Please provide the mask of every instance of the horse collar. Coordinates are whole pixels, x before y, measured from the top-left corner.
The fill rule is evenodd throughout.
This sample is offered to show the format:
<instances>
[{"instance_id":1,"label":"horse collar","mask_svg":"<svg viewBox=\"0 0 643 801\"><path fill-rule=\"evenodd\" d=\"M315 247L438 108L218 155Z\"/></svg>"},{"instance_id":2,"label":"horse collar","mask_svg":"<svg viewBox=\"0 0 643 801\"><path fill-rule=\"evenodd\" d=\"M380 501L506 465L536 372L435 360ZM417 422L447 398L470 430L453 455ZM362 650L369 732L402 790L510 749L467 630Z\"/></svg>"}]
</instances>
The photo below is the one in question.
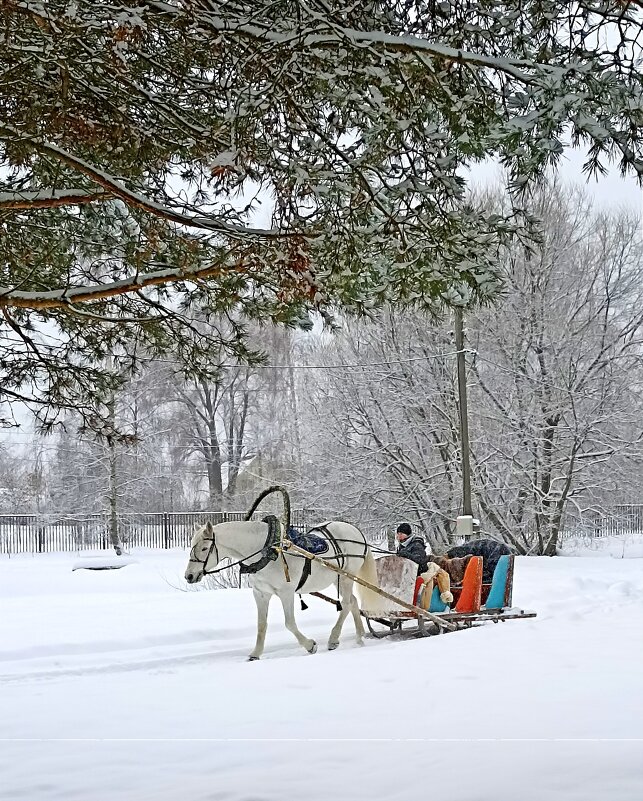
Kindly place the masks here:
<instances>
[{"instance_id":1,"label":"horse collar","mask_svg":"<svg viewBox=\"0 0 643 801\"><path fill-rule=\"evenodd\" d=\"M262 519L268 524L268 534L263 547L259 552L262 556L257 561L247 565L243 561L239 562L240 570L241 574L253 574L258 572L264 568L271 562L276 560L279 553L278 549L280 541L279 523L277 519L274 515L269 515Z\"/></svg>"}]
</instances>

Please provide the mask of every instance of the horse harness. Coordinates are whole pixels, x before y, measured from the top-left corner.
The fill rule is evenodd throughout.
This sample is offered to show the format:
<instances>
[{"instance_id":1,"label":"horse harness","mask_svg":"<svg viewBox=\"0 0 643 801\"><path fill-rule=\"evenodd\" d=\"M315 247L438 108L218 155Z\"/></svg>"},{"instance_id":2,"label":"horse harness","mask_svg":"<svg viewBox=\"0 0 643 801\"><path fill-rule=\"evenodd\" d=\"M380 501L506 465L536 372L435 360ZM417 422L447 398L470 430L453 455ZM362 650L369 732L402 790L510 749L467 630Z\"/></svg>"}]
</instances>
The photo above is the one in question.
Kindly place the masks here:
<instances>
[{"instance_id":1,"label":"horse harness","mask_svg":"<svg viewBox=\"0 0 643 801\"><path fill-rule=\"evenodd\" d=\"M263 546L252 554L230 564L207 571L205 567L214 550L216 554L216 562L220 562L215 537L211 537L211 544L208 552L204 559L200 559L193 550L191 560L204 565L203 574L208 575L214 574L238 565L242 574L255 574L262 570L271 562L277 560L280 554L288 550L288 540L282 546L278 519L273 515L268 515L262 520L268 524L268 533ZM309 530L309 533L319 532L330 544L334 552L332 556L325 557L329 560L337 560L338 567L344 568L347 556L340 548L340 542L358 544L364 547L362 558L366 556L368 545L363 534L363 543L356 540L339 539L333 535L326 524L321 524ZM304 566L295 593L299 593L311 574L312 559L303 555L291 553L290 556L305 559ZM258 555L261 555L257 561L247 564L246 560Z\"/></svg>"},{"instance_id":2,"label":"horse harness","mask_svg":"<svg viewBox=\"0 0 643 801\"><path fill-rule=\"evenodd\" d=\"M199 558L193 546L189 560L203 565L203 575L210 575L218 573L238 565L241 573L255 573L262 569L271 561L276 560L279 554L279 529L277 519L273 516L267 516L263 522L267 522L269 528L267 538L262 547L253 553L239 560L211 570L206 570L205 566L214 551L216 555L216 562L219 563L219 556L214 535L210 539L210 547L204 559ZM261 554L261 558L252 564L244 564L245 560L250 559Z\"/></svg>"},{"instance_id":3,"label":"horse harness","mask_svg":"<svg viewBox=\"0 0 643 801\"><path fill-rule=\"evenodd\" d=\"M324 523L311 529L308 533L320 532L327 540L333 549L334 555L327 558L331 559L337 559L338 567L344 567L346 557L340 550L338 541ZM312 565L313 560L302 556L305 560L301 576L297 586L295 592L299 593L303 586L311 575Z\"/></svg>"},{"instance_id":4,"label":"horse harness","mask_svg":"<svg viewBox=\"0 0 643 801\"><path fill-rule=\"evenodd\" d=\"M275 515L269 515L263 518L263 522L268 523L268 534L263 547L257 552L249 557L244 557L248 559L260 552L261 558L250 564L246 564L242 561L239 562L241 574L254 574L258 572L268 565L271 561L275 561L279 555L280 539L279 524Z\"/></svg>"}]
</instances>

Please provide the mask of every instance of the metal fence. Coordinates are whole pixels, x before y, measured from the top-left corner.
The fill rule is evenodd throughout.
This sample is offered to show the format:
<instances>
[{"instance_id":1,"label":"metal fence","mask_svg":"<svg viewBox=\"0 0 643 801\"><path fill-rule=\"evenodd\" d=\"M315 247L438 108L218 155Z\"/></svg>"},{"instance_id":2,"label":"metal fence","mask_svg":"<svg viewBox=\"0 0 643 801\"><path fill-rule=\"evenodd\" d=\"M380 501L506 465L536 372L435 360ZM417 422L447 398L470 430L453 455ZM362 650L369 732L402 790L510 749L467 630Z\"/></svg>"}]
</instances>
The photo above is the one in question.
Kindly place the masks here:
<instances>
[{"instance_id":1,"label":"metal fence","mask_svg":"<svg viewBox=\"0 0 643 801\"><path fill-rule=\"evenodd\" d=\"M643 504L622 504L613 507L603 512L586 513L581 520L569 520L562 534L562 538L581 536L588 538L599 538L613 536L618 537L636 535L643 535Z\"/></svg>"},{"instance_id":2,"label":"metal fence","mask_svg":"<svg viewBox=\"0 0 643 801\"><path fill-rule=\"evenodd\" d=\"M0 554L29 553L107 549L111 547L109 535L109 517L105 514L80 515L32 514L6 515L0 515ZM246 512L159 512L152 513L122 514L118 516L118 530L122 545L127 549L139 547L159 548L188 547L196 526L208 520L214 523L243 519ZM643 535L643 504L618 505L603 513L585 514L581 520L569 520L561 534L561 538L582 536L591 539L609 536ZM292 510L292 525L304 531L324 519L324 515L307 509ZM387 548L387 536L384 528L363 531L371 543Z\"/></svg>"},{"instance_id":3,"label":"metal fence","mask_svg":"<svg viewBox=\"0 0 643 801\"><path fill-rule=\"evenodd\" d=\"M27 514L23 515L0 515L0 554L29 553L107 549L111 547L109 532L109 517L105 514L95 514L79 516L65 516L50 514ZM185 547L189 545L196 526L209 520L214 523L244 519L246 512L184 512L170 513L152 513L124 514L118 515L118 532L122 545L127 549L138 547L162 548ZM292 510L291 522L294 527L302 530L319 522L319 518L310 510Z\"/></svg>"}]
</instances>

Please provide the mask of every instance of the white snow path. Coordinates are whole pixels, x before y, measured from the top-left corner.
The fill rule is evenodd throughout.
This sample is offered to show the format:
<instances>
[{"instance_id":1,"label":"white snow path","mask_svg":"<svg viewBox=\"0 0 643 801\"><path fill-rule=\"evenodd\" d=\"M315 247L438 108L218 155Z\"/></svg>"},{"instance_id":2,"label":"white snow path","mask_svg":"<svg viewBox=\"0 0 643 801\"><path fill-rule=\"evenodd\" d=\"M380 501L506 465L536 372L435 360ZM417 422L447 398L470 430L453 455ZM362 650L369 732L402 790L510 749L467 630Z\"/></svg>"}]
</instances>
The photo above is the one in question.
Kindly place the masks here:
<instances>
[{"instance_id":1,"label":"white snow path","mask_svg":"<svg viewBox=\"0 0 643 801\"><path fill-rule=\"evenodd\" d=\"M255 606L249 591L181 592L184 552L138 552L138 562L116 571L70 571L75 558L58 554L0 560L0 800L88 799L265 801L269 799L412 799L417 793L451 801L639 801L643 796L643 560L600 558L518 559L513 603L539 612L535 620L508 622L424 640L369 642L357 649L349 621L339 651L323 650L335 610L311 597L308 611L297 613L302 630L319 640L320 653L308 656L282 627L279 604L273 600L265 657L258 664L244 661L254 642Z\"/></svg>"}]
</instances>

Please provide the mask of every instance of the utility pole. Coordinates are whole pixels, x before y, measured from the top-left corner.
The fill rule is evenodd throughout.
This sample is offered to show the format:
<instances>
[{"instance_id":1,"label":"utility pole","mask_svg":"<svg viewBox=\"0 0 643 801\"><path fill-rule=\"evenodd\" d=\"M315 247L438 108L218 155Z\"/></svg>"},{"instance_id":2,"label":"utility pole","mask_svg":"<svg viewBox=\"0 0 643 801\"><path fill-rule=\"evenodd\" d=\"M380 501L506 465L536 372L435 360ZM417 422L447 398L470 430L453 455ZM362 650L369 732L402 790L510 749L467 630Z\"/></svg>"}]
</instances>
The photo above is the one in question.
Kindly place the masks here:
<instances>
[{"instance_id":1,"label":"utility pole","mask_svg":"<svg viewBox=\"0 0 643 801\"><path fill-rule=\"evenodd\" d=\"M457 367L459 410L461 458L463 490L463 514L472 520L471 483L467 399L466 376L466 368L464 346L463 307L455 307L455 342L457 353Z\"/></svg>"},{"instance_id":2,"label":"utility pole","mask_svg":"<svg viewBox=\"0 0 643 801\"><path fill-rule=\"evenodd\" d=\"M115 393L110 391L109 397L106 403L110 430L107 435L108 460L109 468L109 491L108 495L109 513L108 531L111 543L117 555L122 555L122 549L119 535L118 516L118 491L117 458L115 434L116 420L116 400ZM113 361L111 353L107 358L106 366L108 370L112 371Z\"/></svg>"}]
</instances>

